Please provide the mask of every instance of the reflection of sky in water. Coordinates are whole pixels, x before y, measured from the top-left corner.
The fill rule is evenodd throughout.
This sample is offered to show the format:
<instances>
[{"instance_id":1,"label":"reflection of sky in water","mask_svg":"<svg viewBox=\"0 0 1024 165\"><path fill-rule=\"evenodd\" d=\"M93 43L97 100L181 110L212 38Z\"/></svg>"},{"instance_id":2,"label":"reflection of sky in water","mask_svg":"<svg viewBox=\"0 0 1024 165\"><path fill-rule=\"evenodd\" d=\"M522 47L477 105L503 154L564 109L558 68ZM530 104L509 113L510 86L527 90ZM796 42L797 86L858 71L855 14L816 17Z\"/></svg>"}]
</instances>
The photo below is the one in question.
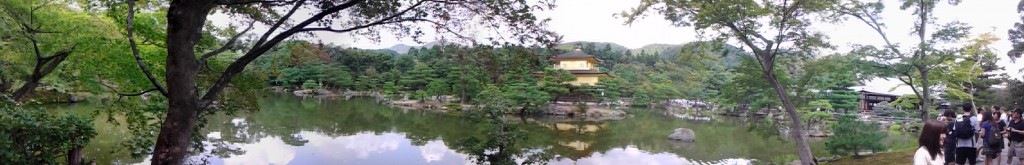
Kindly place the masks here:
<instances>
[{"instance_id":1,"label":"reflection of sky in water","mask_svg":"<svg viewBox=\"0 0 1024 165\"><path fill-rule=\"evenodd\" d=\"M433 140L426 143L422 146L416 146L402 133L359 133L354 135L337 137L331 137L314 132L303 131L298 134L310 142L300 146L287 145L280 137L267 137L250 144L227 144L245 150L244 154L221 159L207 153L197 157L205 157L209 164L240 165L281 165L292 164L299 165L314 164L318 165L329 164L463 164L472 164L465 154L459 153L451 149L441 140ZM601 153L597 152L593 153L588 157L573 161L565 158L557 158L547 163L559 165L577 164L600 165L667 165L690 164L751 164L751 160L741 159L727 159L714 162L702 162L689 160L670 153L650 153L639 149L634 146L629 146L622 148L617 148ZM138 164L149 164L148 160Z\"/></svg>"},{"instance_id":2,"label":"reflection of sky in water","mask_svg":"<svg viewBox=\"0 0 1024 165\"><path fill-rule=\"evenodd\" d=\"M634 146L628 146L624 148L618 148L612 149L603 153L592 153L590 157L583 158L575 161L563 158L551 160L550 164L576 164L599 165L677 165L684 164L688 165L693 164L723 164L732 165L751 164L751 160L741 159L731 159L721 160L717 162L701 162L688 160L671 153L651 153L640 150Z\"/></svg>"},{"instance_id":3,"label":"reflection of sky in water","mask_svg":"<svg viewBox=\"0 0 1024 165\"><path fill-rule=\"evenodd\" d=\"M243 165L263 165L306 164L461 164L465 163L466 156L448 148L445 143L439 140L428 141L424 146L416 146L401 133L384 133L380 134L368 133L359 133L354 135L337 137L331 137L314 132L303 131L298 134L310 142L300 146L292 146L287 144L279 137L268 137L260 139L255 143L249 144L234 144L246 152L241 155L235 155L228 158L216 158L205 153L203 157L210 156L208 160L210 164Z\"/></svg>"}]
</instances>

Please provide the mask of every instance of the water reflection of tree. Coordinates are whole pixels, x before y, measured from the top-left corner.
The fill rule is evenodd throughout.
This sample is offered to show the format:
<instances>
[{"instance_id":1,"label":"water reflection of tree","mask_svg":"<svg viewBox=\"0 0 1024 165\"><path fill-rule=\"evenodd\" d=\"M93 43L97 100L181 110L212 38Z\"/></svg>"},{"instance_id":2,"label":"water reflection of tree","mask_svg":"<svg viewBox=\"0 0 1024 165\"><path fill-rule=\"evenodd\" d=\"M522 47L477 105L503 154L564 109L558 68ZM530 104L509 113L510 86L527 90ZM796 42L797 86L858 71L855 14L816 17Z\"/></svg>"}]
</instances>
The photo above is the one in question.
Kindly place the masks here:
<instances>
[{"instance_id":1,"label":"water reflection of tree","mask_svg":"<svg viewBox=\"0 0 1024 165\"><path fill-rule=\"evenodd\" d=\"M518 124L507 121L503 118L505 112L511 112L513 107L509 100L495 95L497 90L494 86L490 86L477 97L480 104L475 108L466 111L464 119L475 125L483 125L486 130L476 130L481 132L482 136L470 136L461 138L452 148L458 151L468 154L476 164L490 164L495 165L518 164L545 164L552 157L542 148L536 148L526 147L523 142L528 138L528 132L520 128Z\"/></svg>"},{"instance_id":2,"label":"water reflection of tree","mask_svg":"<svg viewBox=\"0 0 1024 165\"><path fill-rule=\"evenodd\" d=\"M450 148L460 153L467 154L477 162L495 164L516 163L512 160L523 161L544 162L554 159L553 155L572 160L578 160L590 157L597 153L607 154L608 151L632 146L649 153L671 153L690 160L708 162L731 158L750 158L767 161L777 155L793 153L779 140L777 129L768 129L769 125L747 125L746 121L720 118L715 122L681 120L653 112L633 112L634 117L626 120L598 122L583 121L535 122L530 120L505 119L501 124L482 120L478 122L463 120L460 114L438 113L411 110L407 111L384 107L371 100L358 98L348 101L326 101L315 107L304 107L301 103L314 100L299 100L293 97L268 98L262 102L260 112L238 116L218 115L212 117L204 132L221 132L221 139L206 139L209 143L242 144L255 143L267 137L276 137L286 141L298 132L312 132L332 137L348 136L364 133L381 134L391 132L404 134L414 145L421 146L431 141L440 140ZM674 128L691 128L697 135L698 141L694 143L674 143L665 138ZM213 153L221 158L246 153L231 145L211 145ZM572 125L574 129L560 131L550 126L559 123ZM564 145L559 143L574 142L588 144L582 148ZM583 128L591 126L598 128L592 131ZM774 130L774 132L757 133L757 131ZM497 130L506 130L501 135ZM300 146L304 143L291 143ZM753 138L743 136L761 136Z\"/></svg>"}]
</instances>

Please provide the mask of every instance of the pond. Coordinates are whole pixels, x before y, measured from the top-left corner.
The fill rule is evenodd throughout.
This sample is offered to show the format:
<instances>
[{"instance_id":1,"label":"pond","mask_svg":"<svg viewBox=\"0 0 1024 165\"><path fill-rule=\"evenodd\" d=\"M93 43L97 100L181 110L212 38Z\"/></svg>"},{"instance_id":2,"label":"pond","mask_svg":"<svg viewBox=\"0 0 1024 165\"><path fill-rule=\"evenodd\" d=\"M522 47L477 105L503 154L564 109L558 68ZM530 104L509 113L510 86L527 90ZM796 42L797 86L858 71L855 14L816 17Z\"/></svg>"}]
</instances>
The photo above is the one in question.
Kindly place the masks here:
<instances>
[{"instance_id":1,"label":"pond","mask_svg":"<svg viewBox=\"0 0 1024 165\"><path fill-rule=\"evenodd\" d=\"M365 98L354 98L350 100L332 100L306 99L290 96L269 96L261 101L261 111L231 115L218 114L210 117L208 125L203 131L206 152L192 156L193 163L228 164L475 164L460 139L485 134L490 127L483 127L465 120L457 114L398 109L376 104L374 100ZM552 118L509 118L509 120L528 132L527 139L516 146L529 148L531 152L543 153L551 156L545 158L547 164L774 164L795 160L794 143L788 141L775 127L760 120L728 117L690 117L686 115L670 114L658 110L632 109L627 111L634 116L621 120L599 122ZM148 164L146 158L134 159L118 145L130 136L130 130L108 123L104 114L96 117L95 125L99 134L85 150L85 159L95 159L98 164ZM696 142L673 142L665 139L673 130L680 127L692 129L696 135ZM884 141L889 146L916 143L909 135L892 135ZM827 155L823 139L811 138L809 142L816 156ZM66 106L58 110L85 114L99 107L89 105Z\"/></svg>"}]
</instances>

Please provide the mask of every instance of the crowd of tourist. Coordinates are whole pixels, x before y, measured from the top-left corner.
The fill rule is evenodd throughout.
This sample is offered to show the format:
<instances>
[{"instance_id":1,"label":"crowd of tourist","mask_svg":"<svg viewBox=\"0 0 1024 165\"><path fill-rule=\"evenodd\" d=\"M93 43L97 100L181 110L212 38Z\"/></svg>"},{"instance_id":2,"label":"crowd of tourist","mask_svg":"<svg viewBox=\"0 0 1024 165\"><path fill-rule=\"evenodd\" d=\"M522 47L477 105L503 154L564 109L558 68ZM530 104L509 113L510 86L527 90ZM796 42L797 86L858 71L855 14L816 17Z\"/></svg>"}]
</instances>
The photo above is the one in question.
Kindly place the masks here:
<instances>
[{"instance_id":1,"label":"crowd of tourist","mask_svg":"<svg viewBox=\"0 0 1024 165\"><path fill-rule=\"evenodd\" d=\"M971 104L965 104L959 107L960 115L954 110L947 110L935 120L926 121L919 136L919 147L914 156L913 161L915 165L958 165L969 164L973 165L982 162L987 165L1016 164L1024 164L1024 122L1020 119L1024 110L1018 109L1009 112L1006 107L993 106L989 107L981 107L977 109L978 114L975 114L975 106ZM1007 158L999 159L1004 151Z\"/></svg>"}]
</instances>

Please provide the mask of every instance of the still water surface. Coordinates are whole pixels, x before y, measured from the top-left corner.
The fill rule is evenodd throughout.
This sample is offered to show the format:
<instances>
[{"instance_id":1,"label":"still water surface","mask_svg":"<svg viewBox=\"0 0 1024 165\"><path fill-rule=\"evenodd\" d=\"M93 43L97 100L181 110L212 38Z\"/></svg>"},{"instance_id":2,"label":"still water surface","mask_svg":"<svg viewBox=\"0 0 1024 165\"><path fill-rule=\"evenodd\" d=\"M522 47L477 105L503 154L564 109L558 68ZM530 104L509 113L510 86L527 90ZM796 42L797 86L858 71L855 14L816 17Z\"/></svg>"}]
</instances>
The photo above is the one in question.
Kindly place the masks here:
<instances>
[{"instance_id":1,"label":"still water surface","mask_svg":"<svg viewBox=\"0 0 1024 165\"><path fill-rule=\"evenodd\" d=\"M208 138L204 142L207 151L192 157L194 163L223 164L426 164L476 164L459 141L467 137L481 136L491 128L470 123L455 114L396 109L376 104L373 99L329 100L305 99L289 96L271 96L261 100L260 112L229 115L220 114L210 117L208 127L201 132ZM516 146L552 156L545 163L552 164L775 164L796 159L793 144L780 135L780 131L760 120L728 117L690 117L685 115L669 114L656 110L633 109L626 111L634 116L623 120L599 122L549 118L509 118L527 132L528 139ZM132 135L124 127L106 123L106 116L96 116L96 128L99 134L85 150L85 159L96 159L98 164L148 164L145 158L134 159L118 145ZM674 128L691 128L696 134L696 142L689 143L668 141L666 137ZM892 135L884 141L889 146L915 143L908 135ZM76 105L57 109L84 114L102 107L86 105ZM810 143L817 156L827 155L823 140L811 138Z\"/></svg>"}]
</instances>

